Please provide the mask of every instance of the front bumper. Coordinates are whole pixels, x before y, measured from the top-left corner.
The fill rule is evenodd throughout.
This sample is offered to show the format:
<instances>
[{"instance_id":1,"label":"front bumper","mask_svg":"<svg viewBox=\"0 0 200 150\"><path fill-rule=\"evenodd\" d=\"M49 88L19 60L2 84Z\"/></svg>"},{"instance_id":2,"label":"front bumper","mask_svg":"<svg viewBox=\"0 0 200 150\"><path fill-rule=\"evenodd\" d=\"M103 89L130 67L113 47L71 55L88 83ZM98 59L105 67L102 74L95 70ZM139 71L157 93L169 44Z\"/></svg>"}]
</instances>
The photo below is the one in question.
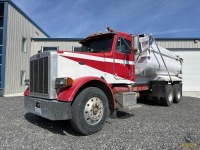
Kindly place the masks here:
<instances>
[{"instance_id":1,"label":"front bumper","mask_svg":"<svg viewBox=\"0 0 200 150\"><path fill-rule=\"evenodd\" d=\"M50 120L66 120L71 119L71 103L67 102L60 102L56 100L51 100L43 99L27 96L25 96L24 99L24 104L27 111L42 117L46 118Z\"/></svg>"}]
</instances>

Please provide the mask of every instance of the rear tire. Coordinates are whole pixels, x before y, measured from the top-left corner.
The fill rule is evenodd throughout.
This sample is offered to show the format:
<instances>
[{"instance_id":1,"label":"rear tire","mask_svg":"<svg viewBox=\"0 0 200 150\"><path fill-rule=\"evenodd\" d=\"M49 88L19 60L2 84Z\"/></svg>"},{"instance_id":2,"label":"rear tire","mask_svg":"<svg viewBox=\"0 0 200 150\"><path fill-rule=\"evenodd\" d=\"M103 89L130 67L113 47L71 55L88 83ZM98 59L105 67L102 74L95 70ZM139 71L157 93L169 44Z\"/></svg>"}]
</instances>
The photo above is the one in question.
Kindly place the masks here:
<instances>
[{"instance_id":1,"label":"rear tire","mask_svg":"<svg viewBox=\"0 0 200 150\"><path fill-rule=\"evenodd\" d=\"M161 100L163 105L166 106L171 106L173 102L174 97L174 93L172 85L168 84L166 85L165 86L165 97L162 97Z\"/></svg>"},{"instance_id":2,"label":"rear tire","mask_svg":"<svg viewBox=\"0 0 200 150\"><path fill-rule=\"evenodd\" d=\"M182 85L180 84L175 84L173 85L174 95L174 101L173 102L175 103L179 103L181 101L182 95Z\"/></svg>"},{"instance_id":3,"label":"rear tire","mask_svg":"<svg viewBox=\"0 0 200 150\"><path fill-rule=\"evenodd\" d=\"M71 124L74 129L78 132L84 135L89 135L97 132L101 130L103 127L108 116L108 110L109 112L108 105L108 101L106 96L103 91L98 88L94 87L89 87L80 92L76 98L75 99L72 105L72 118L70 121Z\"/></svg>"}]
</instances>

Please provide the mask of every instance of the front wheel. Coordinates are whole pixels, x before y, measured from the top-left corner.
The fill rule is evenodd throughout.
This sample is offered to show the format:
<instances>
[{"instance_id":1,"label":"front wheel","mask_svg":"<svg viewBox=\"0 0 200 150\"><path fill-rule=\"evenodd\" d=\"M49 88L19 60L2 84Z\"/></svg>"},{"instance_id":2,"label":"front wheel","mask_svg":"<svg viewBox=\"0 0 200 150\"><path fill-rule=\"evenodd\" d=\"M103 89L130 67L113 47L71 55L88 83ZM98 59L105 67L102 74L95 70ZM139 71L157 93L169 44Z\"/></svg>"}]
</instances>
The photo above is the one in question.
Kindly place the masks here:
<instances>
[{"instance_id":1,"label":"front wheel","mask_svg":"<svg viewBox=\"0 0 200 150\"><path fill-rule=\"evenodd\" d=\"M99 131L103 128L103 124L104 125L108 115L108 101L106 96L103 91L98 88L94 87L89 87L80 92L76 98L75 99L72 105L72 117L71 121L70 121L73 128L78 132L85 135L89 135L95 133Z\"/></svg>"}]
</instances>

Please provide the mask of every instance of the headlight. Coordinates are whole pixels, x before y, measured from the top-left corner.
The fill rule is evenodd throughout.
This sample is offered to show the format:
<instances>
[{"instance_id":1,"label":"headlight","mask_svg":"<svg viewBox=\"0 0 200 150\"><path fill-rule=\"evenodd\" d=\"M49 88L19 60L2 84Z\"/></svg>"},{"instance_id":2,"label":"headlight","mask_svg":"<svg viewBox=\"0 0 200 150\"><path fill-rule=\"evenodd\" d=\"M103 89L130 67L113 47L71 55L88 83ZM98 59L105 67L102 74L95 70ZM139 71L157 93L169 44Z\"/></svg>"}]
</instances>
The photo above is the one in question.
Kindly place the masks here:
<instances>
[{"instance_id":1,"label":"headlight","mask_svg":"<svg viewBox=\"0 0 200 150\"><path fill-rule=\"evenodd\" d=\"M72 79L68 77L63 77L65 78L56 78L55 83L56 88L64 87L68 86L72 86L73 84L73 79Z\"/></svg>"}]
</instances>

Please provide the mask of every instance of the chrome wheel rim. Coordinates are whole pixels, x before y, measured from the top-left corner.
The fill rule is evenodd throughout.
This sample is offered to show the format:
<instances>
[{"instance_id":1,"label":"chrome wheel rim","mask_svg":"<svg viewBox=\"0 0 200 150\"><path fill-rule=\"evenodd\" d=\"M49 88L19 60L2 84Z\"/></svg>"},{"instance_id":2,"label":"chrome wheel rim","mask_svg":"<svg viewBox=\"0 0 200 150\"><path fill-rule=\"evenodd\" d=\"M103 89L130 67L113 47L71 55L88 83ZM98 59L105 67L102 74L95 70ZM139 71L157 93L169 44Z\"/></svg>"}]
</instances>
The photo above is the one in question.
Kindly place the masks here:
<instances>
[{"instance_id":1,"label":"chrome wheel rim","mask_svg":"<svg viewBox=\"0 0 200 150\"><path fill-rule=\"evenodd\" d=\"M104 109L102 101L98 97L94 97L90 99L89 99L85 106L84 111L84 117L87 123L91 125L95 125L96 124L100 121L103 116L103 113Z\"/></svg>"}]
</instances>

